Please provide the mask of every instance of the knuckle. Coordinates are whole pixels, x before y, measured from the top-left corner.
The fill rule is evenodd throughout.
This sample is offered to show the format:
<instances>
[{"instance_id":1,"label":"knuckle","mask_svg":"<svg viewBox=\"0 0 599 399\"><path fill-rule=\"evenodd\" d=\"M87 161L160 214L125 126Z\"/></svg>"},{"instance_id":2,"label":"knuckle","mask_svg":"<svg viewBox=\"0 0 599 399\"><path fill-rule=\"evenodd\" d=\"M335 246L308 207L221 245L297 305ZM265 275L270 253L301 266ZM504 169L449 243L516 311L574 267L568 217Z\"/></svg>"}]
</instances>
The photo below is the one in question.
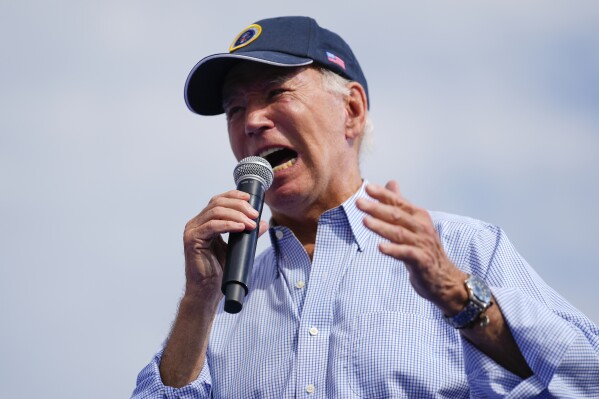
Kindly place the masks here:
<instances>
[{"instance_id":1,"label":"knuckle","mask_svg":"<svg viewBox=\"0 0 599 399\"><path fill-rule=\"evenodd\" d=\"M429 212L426 209L422 208L416 208L416 212L418 216L424 220L427 225L431 225L433 224L432 219Z\"/></svg>"},{"instance_id":2,"label":"knuckle","mask_svg":"<svg viewBox=\"0 0 599 399\"><path fill-rule=\"evenodd\" d=\"M417 257L415 256L416 254L414 248L410 247L406 247L404 250L405 255L407 259L412 260L413 260Z\"/></svg>"},{"instance_id":3,"label":"knuckle","mask_svg":"<svg viewBox=\"0 0 599 399\"><path fill-rule=\"evenodd\" d=\"M423 231L426 233L429 238L429 239L434 241L432 237L436 236L436 231L432 223L425 223L423 227Z\"/></svg>"},{"instance_id":4,"label":"knuckle","mask_svg":"<svg viewBox=\"0 0 599 399\"><path fill-rule=\"evenodd\" d=\"M392 223L395 224L399 223L402 218L402 215L400 210L394 207L390 215Z\"/></svg>"},{"instance_id":5,"label":"knuckle","mask_svg":"<svg viewBox=\"0 0 599 399\"><path fill-rule=\"evenodd\" d=\"M184 243L188 243L192 242L194 237L190 230L187 229L184 231L183 238Z\"/></svg>"},{"instance_id":6,"label":"knuckle","mask_svg":"<svg viewBox=\"0 0 599 399\"><path fill-rule=\"evenodd\" d=\"M213 233L218 224L218 220L212 219L210 220L208 220L203 226L205 231L210 232L210 235L213 235Z\"/></svg>"},{"instance_id":7,"label":"knuckle","mask_svg":"<svg viewBox=\"0 0 599 399\"><path fill-rule=\"evenodd\" d=\"M189 242L196 238L196 234L197 228L196 220L192 218L185 226L185 230L184 228L183 236L184 242Z\"/></svg>"},{"instance_id":8,"label":"knuckle","mask_svg":"<svg viewBox=\"0 0 599 399\"><path fill-rule=\"evenodd\" d=\"M204 214L208 221L208 222L214 220L217 216L218 210L219 212L220 207L217 206L206 210L205 214Z\"/></svg>"},{"instance_id":9,"label":"knuckle","mask_svg":"<svg viewBox=\"0 0 599 399\"><path fill-rule=\"evenodd\" d=\"M405 235L403 230L401 227L395 226L392 230L391 232L392 240L396 242L401 242L403 239Z\"/></svg>"},{"instance_id":10,"label":"knuckle","mask_svg":"<svg viewBox=\"0 0 599 399\"><path fill-rule=\"evenodd\" d=\"M420 207L412 205L412 207L414 215L420 216L421 217L428 213L427 211Z\"/></svg>"}]
</instances>

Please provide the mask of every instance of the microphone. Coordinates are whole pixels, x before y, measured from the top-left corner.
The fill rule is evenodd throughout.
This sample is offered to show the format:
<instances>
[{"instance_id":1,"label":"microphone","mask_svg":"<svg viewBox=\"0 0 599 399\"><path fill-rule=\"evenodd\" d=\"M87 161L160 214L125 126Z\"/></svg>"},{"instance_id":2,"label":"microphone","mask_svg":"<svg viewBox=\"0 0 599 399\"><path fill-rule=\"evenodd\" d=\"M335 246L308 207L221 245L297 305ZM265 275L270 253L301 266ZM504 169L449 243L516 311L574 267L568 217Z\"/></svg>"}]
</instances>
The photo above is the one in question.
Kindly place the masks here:
<instances>
[{"instance_id":1,"label":"microphone","mask_svg":"<svg viewBox=\"0 0 599 399\"><path fill-rule=\"evenodd\" d=\"M256 228L250 231L246 230L242 232L229 234L226 262L224 269L221 290L225 296L224 310L229 313L237 313L241 311L244 299L248 292L247 281L251 275L255 254L261 214L263 206L265 193L271 185L274 179L274 173L269 162L263 158L255 156L251 156L241 160L235 168L233 174L237 189L250 194L249 204L260 213L255 220Z\"/></svg>"}]
</instances>

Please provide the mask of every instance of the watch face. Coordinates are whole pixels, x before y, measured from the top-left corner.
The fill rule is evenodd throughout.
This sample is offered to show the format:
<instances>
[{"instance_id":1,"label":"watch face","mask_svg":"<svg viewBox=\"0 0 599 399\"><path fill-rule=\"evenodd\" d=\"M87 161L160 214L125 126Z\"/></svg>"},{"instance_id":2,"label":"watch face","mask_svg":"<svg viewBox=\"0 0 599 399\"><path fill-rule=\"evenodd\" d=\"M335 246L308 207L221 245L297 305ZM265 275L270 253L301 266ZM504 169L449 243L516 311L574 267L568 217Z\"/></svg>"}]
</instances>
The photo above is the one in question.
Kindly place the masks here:
<instances>
[{"instance_id":1,"label":"watch face","mask_svg":"<svg viewBox=\"0 0 599 399\"><path fill-rule=\"evenodd\" d=\"M469 280L469 284L472 290L473 295L480 301L484 303L488 303L491 298L491 292L487 285L482 280L475 276L471 276Z\"/></svg>"}]
</instances>

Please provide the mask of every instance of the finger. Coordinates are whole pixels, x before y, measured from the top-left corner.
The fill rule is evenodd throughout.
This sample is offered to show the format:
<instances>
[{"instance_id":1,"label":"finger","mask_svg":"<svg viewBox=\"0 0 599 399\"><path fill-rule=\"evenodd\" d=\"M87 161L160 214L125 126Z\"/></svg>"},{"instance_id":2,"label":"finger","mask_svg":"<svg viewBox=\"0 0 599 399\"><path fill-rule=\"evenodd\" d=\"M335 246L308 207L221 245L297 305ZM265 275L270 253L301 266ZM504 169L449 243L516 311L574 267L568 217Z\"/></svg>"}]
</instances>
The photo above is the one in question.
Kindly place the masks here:
<instances>
[{"instance_id":1,"label":"finger","mask_svg":"<svg viewBox=\"0 0 599 399\"><path fill-rule=\"evenodd\" d=\"M226 220L211 220L199 226L187 229L184 233L184 243L187 245L199 245L199 249L205 249L209 247L212 239L226 233L234 233L246 230L245 224Z\"/></svg>"},{"instance_id":2,"label":"finger","mask_svg":"<svg viewBox=\"0 0 599 399\"><path fill-rule=\"evenodd\" d=\"M254 219L258 217L259 213L248 202L249 198L249 194L240 191L236 191L232 193L236 196L230 197L222 195L214 197L210 200L208 204L204 210L208 210L212 208L219 207L234 209L247 215L249 218ZM203 213L201 211L200 215Z\"/></svg>"},{"instance_id":3,"label":"finger","mask_svg":"<svg viewBox=\"0 0 599 399\"><path fill-rule=\"evenodd\" d=\"M413 206L404 198L397 192L395 192L386 187L374 184L368 184L366 187L366 191L369 196L381 202L386 204L398 206L405 210L406 212L413 213Z\"/></svg>"},{"instance_id":4,"label":"finger","mask_svg":"<svg viewBox=\"0 0 599 399\"><path fill-rule=\"evenodd\" d=\"M387 239L394 243L401 244L405 244L413 246L419 243L418 235L406 228L393 224L388 223L379 219L368 216L364 218L364 225L369 229L382 237Z\"/></svg>"},{"instance_id":5,"label":"finger","mask_svg":"<svg viewBox=\"0 0 599 399\"><path fill-rule=\"evenodd\" d=\"M379 245L379 250L384 254L392 257L399 260L403 261L408 269L411 273L413 265L421 264L421 252L418 248L411 245L401 244L389 242L385 242L380 244Z\"/></svg>"},{"instance_id":6,"label":"finger","mask_svg":"<svg viewBox=\"0 0 599 399\"><path fill-rule=\"evenodd\" d=\"M256 228L254 220L259 214L247 201L237 198L229 198L222 196L218 196L212 198L207 206L189 222L185 229L197 227L211 220L227 220L234 221L238 223L242 223L249 229ZM238 193L245 194L240 192Z\"/></svg>"},{"instance_id":7,"label":"finger","mask_svg":"<svg viewBox=\"0 0 599 399\"><path fill-rule=\"evenodd\" d=\"M249 200L250 196L250 194L246 192L234 189L218 195L215 196L211 199L217 199L215 198L223 197L235 199Z\"/></svg>"},{"instance_id":8,"label":"finger","mask_svg":"<svg viewBox=\"0 0 599 399\"><path fill-rule=\"evenodd\" d=\"M390 180L385 186L387 189L395 193L400 196L401 196L398 183L394 180Z\"/></svg>"},{"instance_id":9,"label":"finger","mask_svg":"<svg viewBox=\"0 0 599 399\"><path fill-rule=\"evenodd\" d=\"M235 209L224 207L219 206L214 208L209 209L199 216L197 220L197 224L201 225L213 220L229 221L238 223L242 223L247 229L251 230L256 227L256 222L244 212Z\"/></svg>"},{"instance_id":10,"label":"finger","mask_svg":"<svg viewBox=\"0 0 599 399\"><path fill-rule=\"evenodd\" d=\"M235 232L240 232L246 230L251 230L256 227L256 223L245 215L237 210L227 208L217 207L206 210L188 223L185 228L184 235L184 243L198 245L202 248L207 248L214 237L221 234Z\"/></svg>"},{"instance_id":11,"label":"finger","mask_svg":"<svg viewBox=\"0 0 599 399\"><path fill-rule=\"evenodd\" d=\"M419 227L418 220L412 215L400 207L373 201L363 198L356 200L356 207L371 216L389 223L405 227L412 231L416 232L420 230Z\"/></svg>"}]
</instances>

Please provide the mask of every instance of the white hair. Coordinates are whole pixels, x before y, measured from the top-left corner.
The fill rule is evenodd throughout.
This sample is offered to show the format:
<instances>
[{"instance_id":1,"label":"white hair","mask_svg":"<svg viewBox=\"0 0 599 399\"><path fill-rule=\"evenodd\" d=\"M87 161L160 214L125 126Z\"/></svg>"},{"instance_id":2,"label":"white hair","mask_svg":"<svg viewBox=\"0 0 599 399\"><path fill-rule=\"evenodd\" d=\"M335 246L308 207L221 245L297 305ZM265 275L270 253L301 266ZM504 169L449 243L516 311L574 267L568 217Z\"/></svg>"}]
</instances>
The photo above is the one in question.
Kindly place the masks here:
<instances>
[{"instance_id":1,"label":"white hair","mask_svg":"<svg viewBox=\"0 0 599 399\"><path fill-rule=\"evenodd\" d=\"M321 67L317 67L323 77L323 84L326 89L334 93L344 96L348 96L351 94L348 85L351 81L326 68ZM362 133L362 138L359 150L360 156L368 152L372 147L372 139L374 127L367 109L367 113L365 123Z\"/></svg>"}]
</instances>

